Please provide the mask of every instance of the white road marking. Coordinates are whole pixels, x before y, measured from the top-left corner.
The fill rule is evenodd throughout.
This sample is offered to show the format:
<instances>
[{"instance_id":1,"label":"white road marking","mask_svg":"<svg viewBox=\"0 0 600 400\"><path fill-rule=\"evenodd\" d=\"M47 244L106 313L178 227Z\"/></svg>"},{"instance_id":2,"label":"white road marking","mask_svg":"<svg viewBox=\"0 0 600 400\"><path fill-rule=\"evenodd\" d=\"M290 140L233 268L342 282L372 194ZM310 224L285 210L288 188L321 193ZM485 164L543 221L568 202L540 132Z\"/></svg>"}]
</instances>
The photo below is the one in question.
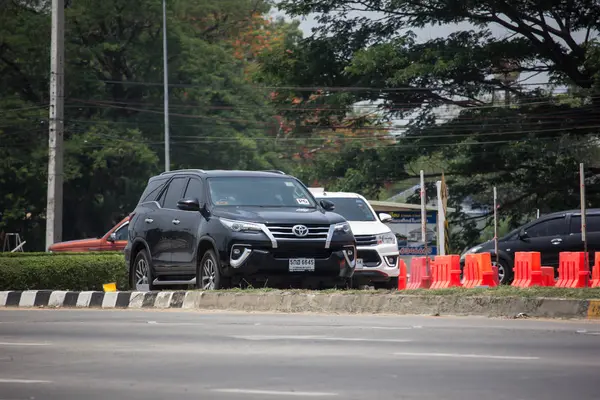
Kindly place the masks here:
<instances>
[{"instance_id":1,"label":"white road marking","mask_svg":"<svg viewBox=\"0 0 600 400\"><path fill-rule=\"evenodd\" d=\"M309 335L303 335L305 336L297 335L249 335L245 336L229 336L232 338L246 340L310 340L323 339L327 336Z\"/></svg>"},{"instance_id":2,"label":"white road marking","mask_svg":"<svg viewBox=\"0 0 600 400\"><path fill-rule=\"evenodd\" d=\"M600 331L591 331L583 330L579 330L575 332L579 334L594 335L600 335Z\"/></svg>"},{"instance_id":3,"label":"white road marking","mask_svg":"<svg viewBox=\"0 0 600 400\"><path fill-rule=\"evenodd\" d=\"M18 379L0 379L0 383L18 383L22 384L45 383L52 383L52 381L44 380L38 380Z\"/></svg>"},{"instance_id":4,"label":"white road marking","mask_svg":"<svg viewBox=\"0 0 600 400\"><path fill-rule=\"evenodd\" d=\"M28 342L30 343L24 342L0 342L0 346L46 346L51 344L49 343L34 343Z\"/></svg>"},{"instance_id":5,"label":"white road marking","mask_svg":"<svg viewBox=\"0 0 600 400\"><path fill-rule=\"evenodd\" d=\"M314 397L337 396L337 393L325 392L308 392L286 391L260 390L244 389L214 389L211 391L225 393L250 394L264 395L287 396Z\"/></svg>"},{"instance_id":6,"label":"white road marking","mask_svg":"<svg viewBox=\"0 0 600 400\"><path fill-rule=\"evenodd\" d=\"M270 336L256 335L249 336L229 336L232 338L246 340L253 340L257 341L266 340L306 340L329 341L339 341L362 342L372 342L395 343L404 343L413 341L408 339L389 339L367 338L360 338L338 337L314 336L296 336L274 335Z\"/></svg>"},{"instance_id":7,"label":"white road marking","mask_svg":"<svg viewBox=\"0 0 600 400\"><path fill-rule=\"evenodd\" d=\"M491 359L508 360L539 360L539 357L519 356L502 356L479 354L471 354L449 353L422 353L400 352L396 352L392 355L401 356L431 357L461 358Z\"/></svg>"},{"instance_id":8,"label":"white road marking","mask_svg":"<svg viewBox=\"0 0 600 400\"><path fill-rule=\"evenodd\" d=\"M418 329L421 327L394 327L378 326L374 326L372 327L360 327L363 329L385 330L407 330Z\"/></svg>"}]
</instances>

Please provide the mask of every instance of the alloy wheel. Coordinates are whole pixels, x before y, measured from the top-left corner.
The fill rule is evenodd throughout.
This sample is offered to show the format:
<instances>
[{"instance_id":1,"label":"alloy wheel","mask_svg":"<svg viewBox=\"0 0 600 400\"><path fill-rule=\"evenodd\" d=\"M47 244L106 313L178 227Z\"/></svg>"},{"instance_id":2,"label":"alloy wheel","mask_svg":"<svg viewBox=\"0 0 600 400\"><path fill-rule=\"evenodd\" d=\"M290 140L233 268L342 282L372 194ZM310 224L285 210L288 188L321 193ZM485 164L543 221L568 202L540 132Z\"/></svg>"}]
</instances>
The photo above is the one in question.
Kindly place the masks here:
<instances>
[{"instance_id":1,"label":"alloy wheel","mask_svg":"<svg viewBox=\"0 0 600 400\"><path fill-rule=\"evenodd\" d=\"M138 291L149 291L149 266L147 262L144 258L141 258L136 265L135 272L135 289Z\"/></svg>"},{"instance_id":2,"label":"alloy wheel","mask_svg":"<svg viewBox=\"0 0 600 400\"><path fill-rule=\"evenodd\" d=\"M212 259L206 259L202 268L203 271L202 276L202 289L207 290L215 290L216 269L216 265Z\"/></svg>"}]
</instances>

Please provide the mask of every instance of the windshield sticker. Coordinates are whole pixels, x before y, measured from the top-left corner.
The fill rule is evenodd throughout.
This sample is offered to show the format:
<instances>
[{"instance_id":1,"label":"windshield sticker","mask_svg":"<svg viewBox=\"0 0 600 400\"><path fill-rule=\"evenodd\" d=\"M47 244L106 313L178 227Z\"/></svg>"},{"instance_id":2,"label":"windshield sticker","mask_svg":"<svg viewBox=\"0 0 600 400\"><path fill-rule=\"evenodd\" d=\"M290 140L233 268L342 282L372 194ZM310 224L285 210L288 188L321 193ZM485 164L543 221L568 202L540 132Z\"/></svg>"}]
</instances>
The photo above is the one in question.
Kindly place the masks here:
<instances>
[{"instance_id":1,"label":"windshield sticker","mask_svg":"<svg viewBox=\"0 0 600 400\"><path fill-rule=\"evenodd\" d=\"M216 202L216 205L228 205L229 203L228 201L224 200L220 200Z\"/></svg>"},{"instance_id":2,"label":"windshield sticker","mask_svg":"<svg viewBox=\"0 0 600 400\"><path fill-rule=\"evenodd\" d=\"M297 198L296 200L298 204L303 205L310 205L310 203L308 199L302 198Z\"/></svg>"},{"instance_id":3,"label":"windshield sticker","mask_svg":"<svg viewBox=\"0 0 600 400\"><path fill-rule=\"evenodd\" d=\"M293 182L287 181L286 180L285 185L288 187L293 187L295 186Z\"/></svg>"}]
</instances>

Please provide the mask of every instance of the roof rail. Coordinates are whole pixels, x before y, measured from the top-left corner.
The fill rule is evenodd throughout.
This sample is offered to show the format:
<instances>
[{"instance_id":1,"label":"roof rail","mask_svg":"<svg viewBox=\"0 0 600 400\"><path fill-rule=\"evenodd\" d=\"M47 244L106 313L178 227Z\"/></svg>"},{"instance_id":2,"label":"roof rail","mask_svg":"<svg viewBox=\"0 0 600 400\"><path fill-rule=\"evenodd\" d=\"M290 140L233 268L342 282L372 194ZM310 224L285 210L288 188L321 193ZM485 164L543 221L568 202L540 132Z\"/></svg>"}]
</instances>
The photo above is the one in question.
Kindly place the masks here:
<instances>
[{"instance_id":1,"label":"roof rail","mask_svg":"<svg viewBox=\"0 0 600 400\"><path fill-rule=\"evenodd\" d=\"M166 171L161 173L161 175L169 174L173 173L184 172L198 172L202 173L206 172L202 169L180 169L182 170Z\"/></svg>"},{"instance_id":2,"label":"roof rail","mask_svg":"<svg viewBox=\"0 0 600 400\"><path fill-rule=\"evenodd\" d=\"M280 174L283 175L288 175L284 172L279 170L263 170L263 172L267 172Z\"/></svg>"}]
</instances>

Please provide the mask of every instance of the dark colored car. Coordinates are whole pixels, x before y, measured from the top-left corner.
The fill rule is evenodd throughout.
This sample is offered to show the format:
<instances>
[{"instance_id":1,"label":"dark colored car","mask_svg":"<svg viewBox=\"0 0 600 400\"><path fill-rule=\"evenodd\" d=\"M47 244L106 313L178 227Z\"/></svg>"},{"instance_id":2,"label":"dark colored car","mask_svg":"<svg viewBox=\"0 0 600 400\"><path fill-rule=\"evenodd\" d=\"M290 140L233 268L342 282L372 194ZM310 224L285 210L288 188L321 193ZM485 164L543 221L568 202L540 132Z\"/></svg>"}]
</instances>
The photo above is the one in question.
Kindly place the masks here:
<instances>
[{"instance_id":1,"label":"dark colored car","mask_svg":"<svg viewBox=\"0 0 600 400\"><path fill-rule=\"evenodd\" d=\"M165 173L151 178L131 218L128 243L125 252L132 288L139 290L152 290L155 286L192 285L202 289L217 289L248 282L270 283L281 281L316 281L320 284L346 283L353 274L355 265L356 243L349 225L341 216L332 212L334 205L325 199L318 202L299 180L280 171L223 171L182 170Z\"/></svg>"},{"instance_id":2,"label":"dark colored car","mask_svg":"<svg viewBox=\"0 0 600 400\"><path fill-rule=\"evenodd\" d=\"M574 252L585 251L581 233L581 212L577 210L571 210L546 215L515 230L498 240L498 267L500 282L508 285L513 279L514 256L515 252L528 252L532 251L541 252L542 266L552 266L557 270L559 262L559 252ZM594 252L600 251L600 209L591 209L586 211L586 228L590 266L594 261ZM491 252L492 256L492 261L494 265L496 260L493 240L471 248L461 256L461 267L464 266L464 258L466 254Z\"/></svg>"}]
</instances>

